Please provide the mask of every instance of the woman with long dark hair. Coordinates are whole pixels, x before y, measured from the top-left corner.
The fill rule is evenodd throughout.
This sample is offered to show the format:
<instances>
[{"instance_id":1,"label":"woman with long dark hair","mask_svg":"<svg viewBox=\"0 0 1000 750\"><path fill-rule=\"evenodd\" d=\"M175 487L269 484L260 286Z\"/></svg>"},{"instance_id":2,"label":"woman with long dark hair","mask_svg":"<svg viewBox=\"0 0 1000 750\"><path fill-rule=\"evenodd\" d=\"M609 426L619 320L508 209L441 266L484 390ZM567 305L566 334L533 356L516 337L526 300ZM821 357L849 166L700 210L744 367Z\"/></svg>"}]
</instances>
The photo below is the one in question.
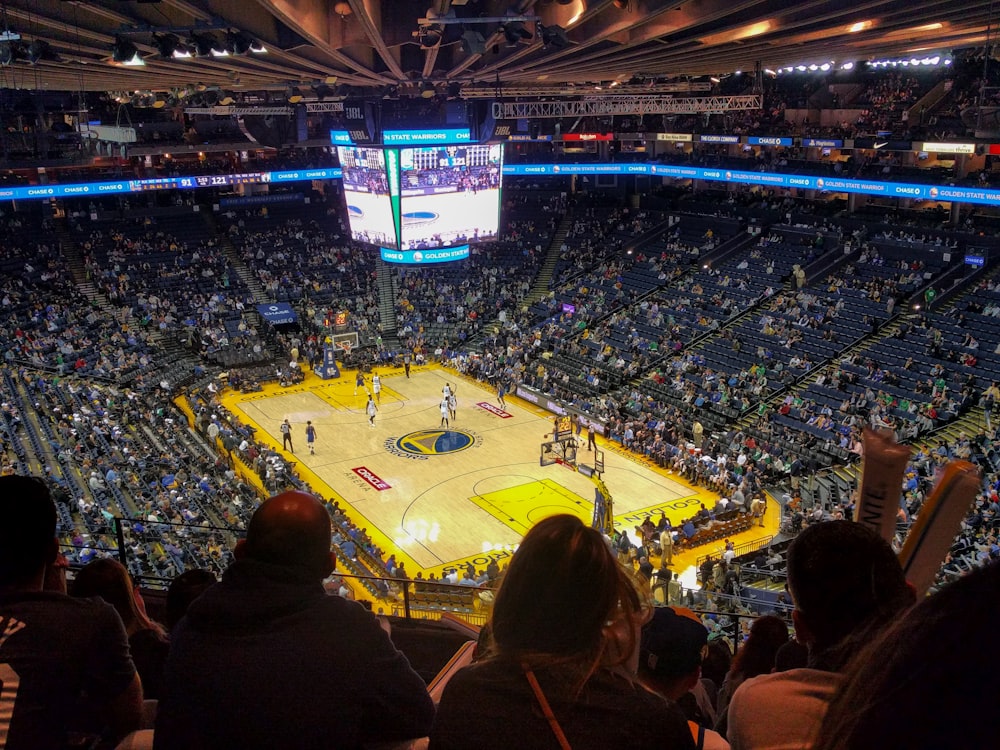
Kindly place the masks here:
<instances>
[{"instance_id":1,"label":"woman with long dark hair","mask_svg":"<svg viewBox=\"0 0 1000 750\"><path fill-rule=\"evenodd\" d=\"M102 558L93 561L79 571L71 588L71 594L76 598L99 597L116 610L121 618L127 632L132 657L143 686L143 694L146 699L159 699L162 686L163 671L169 647L169 643L163 626L147 617L142 599L127 570L116 559Z\"/></svg>"},{"instance_id":2,"label":"woman with long dark hair","mask_svg":"<svg viewBox=\"0 0 1000 750\"><path fill-rule=\"evenodd\" d=\"M594 748L627 747L631 750L693 748L693 739L678 707L640 686L629 666L634 663L639 630L648 613L627 572L618 563L601 534L570 515L556 515L540 521L527 533L512 560L496 596L485 657L455 675L444 691L430 739L431 750L475 747L480 750L520 748Z\"/></svg>"}]
</instances>

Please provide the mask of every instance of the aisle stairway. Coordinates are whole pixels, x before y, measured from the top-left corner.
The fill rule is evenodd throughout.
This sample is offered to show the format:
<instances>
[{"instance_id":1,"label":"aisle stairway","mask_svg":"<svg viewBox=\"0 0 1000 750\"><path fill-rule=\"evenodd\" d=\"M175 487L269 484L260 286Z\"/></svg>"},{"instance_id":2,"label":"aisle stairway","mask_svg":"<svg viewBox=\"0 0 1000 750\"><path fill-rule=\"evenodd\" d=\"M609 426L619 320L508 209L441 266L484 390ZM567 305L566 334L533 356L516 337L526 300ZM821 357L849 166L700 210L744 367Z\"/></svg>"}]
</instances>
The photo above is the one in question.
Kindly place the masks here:
<instances>
[{"instance_id":1,"label":"aisle stairway","mask_svg":"<svg viewBox=\"0 0 1000 750\"><path fill-rule=\"evenodd\" d=\"M379 317L383 340L384 344L392 349L391 342L396 341L397 331L397 324L395 308L397 290L395 269L380 258L376 258L376 264L378 293L379 297Z\"/></svg>"},{"instance_id":2,"label":"aisle stairway","mask_svg":"<svg viewBox=\"0 0 1000 750\"><path fill-rule=\"evenodd\" d=\"M55 235L58 241L62 254L65 259L77 287L91 303L106 311L110 311L112 307L109 301L98 289L95 283L90 279L85 265L83 253L77 244L73 234L70 230L64 214L52 219Z\"/></svg>"},{"instance_id":3,"label":"aisle stairway","mask_svg":"<svg viewBox=\"0 0 1000 750\"><path fill-rule=\"evenodd\" d=\"M572 222L570 215L567 211L563 216L552 237L548 247L546 257L531 288L523 301L523 305L529 306L545 296L548 292L554 270L560 256L563 243L569 232Z\"/></svg>"},{"instance_id":4,"label":"aisle stairway","mask_svg":"<svg viewBox=\"0 0 1000 750\"><path fill-rule=\"evenodd\" d=\"M272 302L272 298L265 290L256 276L243 260L227 234L218 224L209 205L202 204L199 213L204 222L218 242L229 264L253 295L254 299L257 304Z\"/></svg>"}]
</instances>

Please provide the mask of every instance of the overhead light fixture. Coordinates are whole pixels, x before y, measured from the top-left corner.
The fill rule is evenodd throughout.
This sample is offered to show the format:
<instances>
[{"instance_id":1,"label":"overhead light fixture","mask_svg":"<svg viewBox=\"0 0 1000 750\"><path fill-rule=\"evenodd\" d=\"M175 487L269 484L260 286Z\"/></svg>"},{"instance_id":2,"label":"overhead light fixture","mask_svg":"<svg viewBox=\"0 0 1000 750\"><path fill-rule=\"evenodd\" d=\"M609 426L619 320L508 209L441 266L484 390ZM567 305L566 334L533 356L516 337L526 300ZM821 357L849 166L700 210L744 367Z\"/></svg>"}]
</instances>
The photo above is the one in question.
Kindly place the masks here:
<instances>
[{"instance_id":1,"label":"overhead light fixture","mask_svg":"<svg viewBox=\"0 0 1000 750\"><path fill-rule=\"evenodd\" d=\"M152 36L152 44L156 49L161 58L168 59L174 57L174 53L180 48L181 44L179 38L174 34L158 34L154 33Z\"/></svg>"},{"instance_id":2,"label":"overhead light fixture","mask_svg":"<svg viewBox=\"0 0 1000 750\"><path fill-rule=\"evenodd\" d=\"M31 42L27 47L26 56L27 61L31 64L35 64L42 60L56 62L61 62L60 56L53 50L48 41L36 39Z\"/></svg>"},{"instance_id":3,"label":"overhead light fixture","mask_svg":"<svg viewBox=\"0 0 1000 750\"><path fill-rule=\"evenodd\" d=\"M543 47L560 49L565 47L570 43L565 29L558 25L546 26L539 24L540 35L542 40Z\"/></svg>"},{"instance_id":4,"label":"overhead light fixture","mask_svg":"<svg viewBox=\"0 0 1000 750\"><path fill-rule=\"evenodd\" d=\"M287 103L297 104L303 101L303 95L301 91L298 87L288 87L285 92Z\"/></svg>"},{"instance_id":5,"label":"overhead light fixture","mask_svg":"<svg viewBox=\"0 0 1000 750\"><path fill-rule=\"evenodd\" d=\"M847 27L848 33L857 33L868 29L872 27L873 23L871 20L866 20L857 22Z\"/></svg>"},{"instance_id":6,"label":"overhead light fixture","mask_svg":"<svg viewBox=\"0 0 1000 750\"><path fill-rule=\"evenodd\" d=\"M0 65L6 66L24 58L25 54L23 45L18 41L0 41Z\"/></svg>"},{"instance_id":7,"label":"overhead light fixture","mask_svg":"<svg viewBox=\"0 0 1000 750\"><path fill-rule=\"evenodd\" d=\"M244 55L249 53L260 54L268 52L263 44L244 33L239 31L229 31L227 34L227 48L231 49L234 54L240 55Z\"/></svg>"},{"instance_id":8,"label":"overhead light fixture","mask_svg":"<svg viewBox=\"0 0 1000 750\"><path fill-rule=\"evenodd\" d=\"M209 34L204 34L192 33L190 37L190 44L196 56L200 57L219 56L225 56L226 52L225 46L219 42L215 37Z\"/></svg>"},{"instance_id":9,"label":"overhead light fixture","mask_svg":"<svg viewBox=\"0 0 1000 750\"><path fill-rule=\"evenodd\" d=\"M128 40L121 37L116 37L112 49L112 58L113 62L126 66L145 66L145 61L141 56L135 44Z\"/></svg>"},{"instance_id":10,"label":"overhead light fixture","mask_svg":"<svg viewBox=\"0 0 1000 750\"><path fill-rule=\"evenodd\" d=\"M235 98L230 92L220 91L220 96L218 101L219 105L225 106L229 106L235 103Z\"/></svg>"},{"instance_id":11,"label":"overhead light fixture","mask_svg":"<svg viewBox=\"0 0 1000 750\"><path fill-rule=\"evenodd\" d=\"M428 49L436 47L442 42L443 36L443 30L438 26L422 26L418 32L418 40L421 48Z\"/></svg>"},{"instance_id":12,"label":"overhead light fixture","mask_svg":"<svg viewBox=\"0 0 1000 750\"><path fill-rule=\"evenodd\" d=\"M436 94L436 88L432 83L428 82L421 83L420 92L420 96L425 99L433 98Z\"/></svg>"},{"instance_id":13,"label":"overhead light fixture","mask_svg":"<svg viewBox=\"0 0 1000 750\"><path fill-rule=\"evenodd\" d=\"M503 31L507 47L516 47L521 43L525 42L531 38L532 34L526 28L523 22L516 21L512 21L504 24Z\"/></svg>"},{"instance_id":14,"label":"overhead light fixture","mask_svg":"<svg viewBox=\"0 0 1000 750\"><path fill-rule=\"evenodd\" d=\"M327 98L336 96L338 92L337 88L324 82L320 82L312 86L312 90L319 101L323 101Z\"/></svg>"},{"instance_id":15,"label":"overhead light fixture","mask_svg":"<svg viewBox=\"0 0 1000 750\"><path fill-rule=\"evenodd\" d=\"M485 54L486 50L485 42L485 38L483 34L474 30L467 30L462 33L461 46L462 51L468 54L476 54L480 55Z\"/></svg>"}]
</instances>

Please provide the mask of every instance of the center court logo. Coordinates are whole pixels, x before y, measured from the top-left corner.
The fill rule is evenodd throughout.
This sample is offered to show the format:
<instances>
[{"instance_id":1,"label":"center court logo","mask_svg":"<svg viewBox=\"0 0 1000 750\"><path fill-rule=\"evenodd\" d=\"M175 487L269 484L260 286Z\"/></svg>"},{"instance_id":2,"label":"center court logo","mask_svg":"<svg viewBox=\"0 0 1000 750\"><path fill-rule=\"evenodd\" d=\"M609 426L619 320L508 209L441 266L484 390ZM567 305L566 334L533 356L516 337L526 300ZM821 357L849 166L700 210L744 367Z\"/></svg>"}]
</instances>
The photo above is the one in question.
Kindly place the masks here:
<instances>
[{"instance_id":1,"label":"center court logo","mask_svg":"<svg viewBox=\"0 0 1000 750\"><path fill-rule=\"evenodd\" d=\"M397 438L391 438L385 442L385 448L394 455L410 458L425 459L430 456L456 453L476 445L478 441L475 435L467 431L444 429L432 429L412 432Z\"/></svg>"}]
</instances>

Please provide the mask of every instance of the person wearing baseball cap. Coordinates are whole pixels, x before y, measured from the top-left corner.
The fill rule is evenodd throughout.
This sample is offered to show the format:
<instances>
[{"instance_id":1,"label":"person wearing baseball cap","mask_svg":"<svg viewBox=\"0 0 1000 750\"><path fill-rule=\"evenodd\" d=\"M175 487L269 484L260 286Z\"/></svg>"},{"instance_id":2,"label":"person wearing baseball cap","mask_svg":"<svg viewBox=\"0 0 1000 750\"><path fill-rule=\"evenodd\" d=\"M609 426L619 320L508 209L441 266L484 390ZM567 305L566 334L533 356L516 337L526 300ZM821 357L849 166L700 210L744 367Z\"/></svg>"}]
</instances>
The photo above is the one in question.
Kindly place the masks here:
<instances>
[{"instance_id":1,"label":"person wearing baseball cap","mask_svg":"<svg viewBox=\"0 0 1000 750\"><path fill-rule=\"evenodd\" d=\"M709 728L714 722L714 710L700 679L702 663L708 652L708 631L695 613L687 608L675 607L656 607L653 615L643 627L640 642L638 672L639 678L648 688L677 703L686 716L697 748L707 750L727 750L730 746L723 737Z\"/></svg>"}]
</instances>

